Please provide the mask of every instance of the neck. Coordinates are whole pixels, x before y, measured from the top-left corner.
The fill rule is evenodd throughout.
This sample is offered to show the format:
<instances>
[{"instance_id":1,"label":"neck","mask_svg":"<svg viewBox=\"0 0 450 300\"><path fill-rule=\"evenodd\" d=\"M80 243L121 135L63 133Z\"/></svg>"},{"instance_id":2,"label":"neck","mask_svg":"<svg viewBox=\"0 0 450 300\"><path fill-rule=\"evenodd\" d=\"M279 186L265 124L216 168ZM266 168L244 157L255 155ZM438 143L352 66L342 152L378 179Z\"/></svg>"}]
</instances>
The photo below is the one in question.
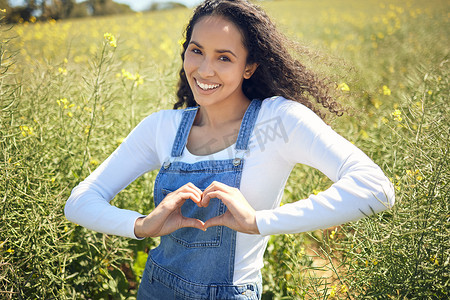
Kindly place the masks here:
<instances>
[{"instance_id":1,"label":"neck","mask_svg":"<svg viewBox=\"0 0 450 300\"><path fill-rule=\"evenodd\" d=\"M234 122L241 121L250 103L250 100L246 98L242 98L242 100L231 102L225 102L218 104L210 106L200 106L199 110L197 114L196 119L194 124L198 126L207 126L213 128L219 128Z\"/></svg>"}]
</instances>

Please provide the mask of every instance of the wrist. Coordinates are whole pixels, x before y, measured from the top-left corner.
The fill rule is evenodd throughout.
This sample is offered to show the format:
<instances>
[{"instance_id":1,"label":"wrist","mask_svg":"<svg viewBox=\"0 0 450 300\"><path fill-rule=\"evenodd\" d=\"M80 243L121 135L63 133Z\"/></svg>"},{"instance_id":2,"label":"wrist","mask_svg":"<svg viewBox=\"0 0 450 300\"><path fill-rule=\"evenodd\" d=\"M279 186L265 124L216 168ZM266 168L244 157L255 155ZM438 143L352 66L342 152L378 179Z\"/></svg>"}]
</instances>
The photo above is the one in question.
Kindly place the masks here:
<instances>
[{"instance_id":1,"label":"wrist","mask_svg":"<svg viewBox=\"0 0 450 300\"><path fill-rule=\"evenodd\" d=\"M136 237L136 238L141 239L139 238L144 238L146 237L145 234L142 229L143 229L143 226L145 217L143 216L138 218L137 218L134 225L134 233Z\"/></svg>"},{"instance_id":2,"label":"wrist","mask_svg":"<svg viewBox=\"0 0 450 300\"><path fill-rule=\"evenodd\" d=\"M256 221L256 216L254 216L253 228L252 229L252 234L258 234L259 236L260 232Z\"/></svg>"}]
</instances>

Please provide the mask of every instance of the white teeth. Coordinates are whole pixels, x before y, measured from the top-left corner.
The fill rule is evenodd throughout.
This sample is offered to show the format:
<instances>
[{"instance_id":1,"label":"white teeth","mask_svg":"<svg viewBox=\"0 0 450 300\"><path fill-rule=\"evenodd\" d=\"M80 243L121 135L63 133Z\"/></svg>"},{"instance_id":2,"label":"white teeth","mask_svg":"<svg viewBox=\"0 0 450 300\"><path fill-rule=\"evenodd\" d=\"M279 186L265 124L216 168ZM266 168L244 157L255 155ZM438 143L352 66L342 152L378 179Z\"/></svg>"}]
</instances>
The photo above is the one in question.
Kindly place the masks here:
<instances>
[{"instance_id":1,"label":"white teeth","mask_svg":"<svg viewBox=\"0 0 450 300\"><path fill-rule=\"evenodd\" d=\"M202 89L205 90L209 90L214 89L220 86L219 84L213 85L206 84L200 83L200 82L196 80L197 85Z\"/></svg>"}]
</instances>

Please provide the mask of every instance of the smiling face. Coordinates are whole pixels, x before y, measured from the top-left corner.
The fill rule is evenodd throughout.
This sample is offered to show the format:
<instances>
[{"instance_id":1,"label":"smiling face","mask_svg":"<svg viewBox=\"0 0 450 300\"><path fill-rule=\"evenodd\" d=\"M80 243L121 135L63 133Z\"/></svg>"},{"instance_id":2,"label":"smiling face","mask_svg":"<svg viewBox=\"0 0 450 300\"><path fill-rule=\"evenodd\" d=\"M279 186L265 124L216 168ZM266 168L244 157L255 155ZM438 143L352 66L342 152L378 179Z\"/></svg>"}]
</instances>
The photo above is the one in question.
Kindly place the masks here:
<instances>
[{"instance_id":1,"label":"smiling face","mask_svg":"<svg viewBox=\"0 0 450 300\"><path fill-rule=\"evenodd\" d=\"M184 56L184 68L188 82L197 103L202 106L208 106L227 103L238 103L239 101L248 100L245 96L242 90L242 84L244 79L250 78L256 68L255 64L247 65L247 51L242 42L242 36L239 30L233 23L224 18L217 16L209 16L201 18L193 29L192 35Z\"/></svg>"}]
</instances>

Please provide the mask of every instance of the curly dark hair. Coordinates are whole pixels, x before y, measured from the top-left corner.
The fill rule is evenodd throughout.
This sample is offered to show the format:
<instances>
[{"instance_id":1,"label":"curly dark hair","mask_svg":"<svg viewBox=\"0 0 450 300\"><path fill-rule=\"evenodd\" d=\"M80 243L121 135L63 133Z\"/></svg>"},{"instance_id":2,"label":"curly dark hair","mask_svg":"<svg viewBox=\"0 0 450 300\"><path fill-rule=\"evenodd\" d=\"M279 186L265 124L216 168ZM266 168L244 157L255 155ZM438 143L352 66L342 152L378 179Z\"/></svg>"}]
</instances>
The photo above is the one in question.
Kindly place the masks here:
<instances>
[{"instance_id":1,"label":"curly dark hair","mask_svg":"<svg viewBox=\"0 0 450 300\"><path fill-rule=\"evenodd\" d=\"M203 17L212 15L222 17L232 22L240 31L243 37L243 44L248 51L247 64L257 63L258 67L252 76L248 79L244 79L242 89L248 99L263 99L274 96L279 96L302 103L323 118L325 114L321 112L320 106L337 115L342 115L342 109L332 96L336 86L325 78L321 78L316 74L307 68L290 54L287 45L293 46L293 43L277 30L274 24L263 10L258 6L246 0L206 0L196 8L185 30L185 39L181 56L183 61L185 53L190 41L195 24ZM177 96L178 100L174 105L174 109L197 106L183 67L179 73L179 79Z\"/></svg>"}]
</instances>

